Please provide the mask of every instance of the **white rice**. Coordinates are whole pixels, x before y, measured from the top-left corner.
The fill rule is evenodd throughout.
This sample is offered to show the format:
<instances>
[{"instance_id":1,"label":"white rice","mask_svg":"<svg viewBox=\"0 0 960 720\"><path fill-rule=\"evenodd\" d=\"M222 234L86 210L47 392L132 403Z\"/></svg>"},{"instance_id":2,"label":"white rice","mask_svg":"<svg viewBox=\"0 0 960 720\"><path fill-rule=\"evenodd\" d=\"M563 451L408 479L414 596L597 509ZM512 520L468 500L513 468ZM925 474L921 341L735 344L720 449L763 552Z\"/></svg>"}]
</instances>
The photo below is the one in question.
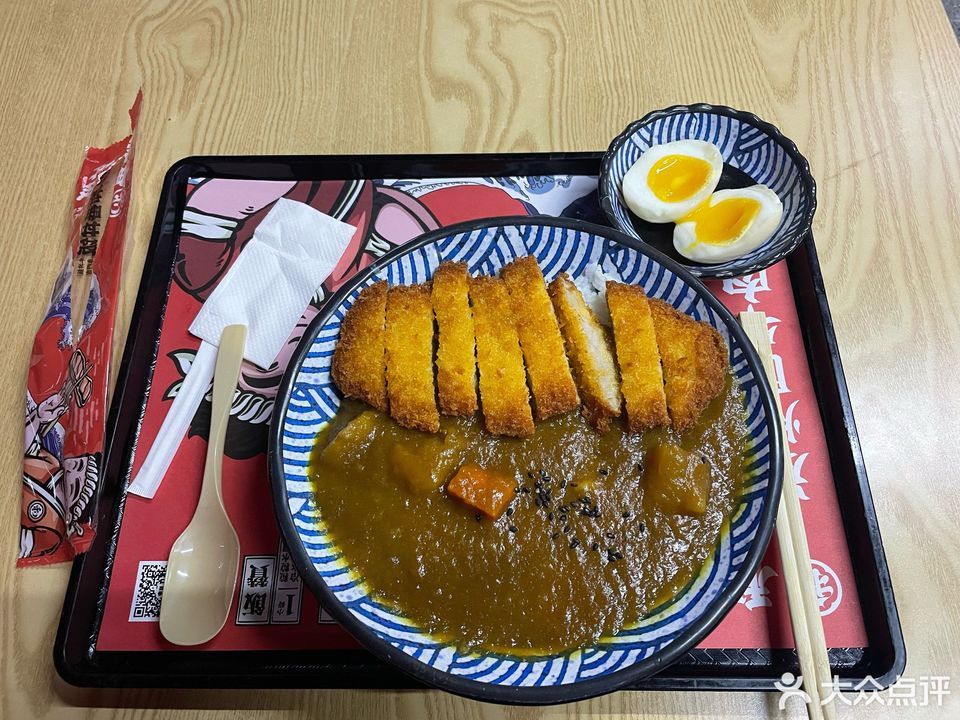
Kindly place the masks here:
<instances>
[{"instance_id":1,"label":"white rice","mask_svg":"<svg viewBox=\"0 0 960 720\"><path fill-rule=\"evenodd\" d=\"M606 282L611 279L618 282L619 278L609 275L603 271L599 264L593 263L586 267L583 274L576 278L574 282L582 294L586 303L597 317L600 322L608 327L612 324L606 302Z\"/></svg>"}]
</instances>

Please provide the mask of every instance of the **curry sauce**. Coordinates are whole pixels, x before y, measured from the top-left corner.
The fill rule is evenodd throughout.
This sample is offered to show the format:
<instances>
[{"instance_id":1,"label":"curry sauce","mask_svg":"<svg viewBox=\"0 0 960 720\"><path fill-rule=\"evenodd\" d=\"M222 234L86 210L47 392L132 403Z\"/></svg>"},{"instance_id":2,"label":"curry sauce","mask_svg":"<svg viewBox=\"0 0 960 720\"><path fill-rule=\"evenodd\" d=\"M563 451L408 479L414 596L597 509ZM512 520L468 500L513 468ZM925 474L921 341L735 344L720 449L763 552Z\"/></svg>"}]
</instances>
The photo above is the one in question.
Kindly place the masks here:
<instances>
[{"instance_id":1,"label":"curry sauce","mask_svg":"<svg viewBox=\"0 0 960 720\"><path fill-rule=\"evenodd\" d=\"M632 435L618 419L605 434L597 434L576 411L538 424L533 435L519 440L486 434L478 417L441 417L439 435L402 428L385 414L349 400L318 439L311 459L310 474L321 519L347 562L377 598L394 607L430 633L462 647L536 654L589 645L634 623L689 583L710 553L733 510L741 477L746 430L741 390L728 376L723 389L693 426L680 435L668 428ZM513 479L515 498L497 519L489 518L445 492L448 480L467 462Z\"/></svg>"}]
</instances>

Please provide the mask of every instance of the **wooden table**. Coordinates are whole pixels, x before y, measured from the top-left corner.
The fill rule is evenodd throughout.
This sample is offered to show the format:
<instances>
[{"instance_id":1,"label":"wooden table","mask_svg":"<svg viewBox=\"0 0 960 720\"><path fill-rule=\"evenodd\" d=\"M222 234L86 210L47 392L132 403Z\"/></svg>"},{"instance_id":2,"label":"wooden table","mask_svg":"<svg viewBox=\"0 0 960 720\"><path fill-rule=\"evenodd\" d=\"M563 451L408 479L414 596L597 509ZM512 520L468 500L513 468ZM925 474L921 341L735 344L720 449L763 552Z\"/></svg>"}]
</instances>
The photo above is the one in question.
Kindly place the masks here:
<instances>
[{"instance_id":1,"label":"wooden table","mask_svg":"<svg viewBox=\"0 0 960 720\"><path fill-rule=\"evenodd\" d=\"M20 486L22 396L30 344L60 262L69 201L83 143L102 144L127 132L126 111L139 85L144 92L126 275L116 342L122 345L164 172L176 160L189 154L474 152L602 149L631 118L677 102L710 101L753 110L781 127L810 158L819 186L816 238L908 646L907 677L956 674L960 669L958 587L960 583L960 484L957 479L960 357L960 51L938 0L767 2L509 2L502 0L356 2L134 3L106 0L78 4L64 0L52 3L4 2L0 68L3 197L0 310L7 324L0 347L3 475L0 580L0 717L74 717L73 704L98 705L89 716L124 716L123 707L163 708L149 717L261 717L273 710L290 717L537 717L542 716L779 717L774 694L621 693L580 705L542 710L516 710L471 703L438 692L206 691L80 692L57 681L50 654L69 567L14 571ZM841 709L841 717L939 717L959 711L960 700L947 698L948 711L871 706Z\"/></svg>"}]
</instances>

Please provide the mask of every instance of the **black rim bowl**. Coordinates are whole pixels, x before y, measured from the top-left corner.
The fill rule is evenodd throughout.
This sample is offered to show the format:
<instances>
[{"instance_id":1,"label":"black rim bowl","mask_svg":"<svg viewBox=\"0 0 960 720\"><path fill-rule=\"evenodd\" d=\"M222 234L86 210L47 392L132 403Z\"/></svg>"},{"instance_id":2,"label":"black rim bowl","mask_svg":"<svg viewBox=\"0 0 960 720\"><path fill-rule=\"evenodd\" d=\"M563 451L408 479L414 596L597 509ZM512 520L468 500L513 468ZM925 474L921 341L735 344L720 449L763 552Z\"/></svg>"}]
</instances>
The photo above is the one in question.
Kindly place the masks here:
<instances>
[{"instance_id":1,"label":"black rim bowl","mask_svg":"<svg viewBox=\"0 0 960 720\"><path fill-rule=\"evenodd\" d=\"M734 317L702 283L677 263L645 244L617 230L582 221L542 216L514 216L470 221L432 231L388 253L353 277L333 294L303 334L279 385L269 433L268 466L276 517L288 549L305 583L339 624L374 655L428 685L473 699L504 704L533 705L562 703L586 699L614 691L654 673L674 662L712 631L742 595L764 555L772 533L782 482L783 456L779 418L771 389L756 351ZM731 336L738 342L755 377L766 415L770 448L770 477L763 511L755 539L737 575L717 596L704 614L659 652L633 665L605 676L565 685L541 687L508 687L478 682L437 670L406 654L378 636L350 613L329 588L314 567L301 542L289 508L282 459L282 420L287 412L293 382L318 331L340 304L360 283L407 252L447 236L490 226L533 223L577 230L601 236L636 250L671 270L697 291L707 305L723 319Z\"/></svg>"},{"instance_id":2,"label":"black rim bowl","mask_svg":"<svg viewBox=\"0 0 960 720\"><path fill-rule=\"evenodd\" d=\"M692 275L702 278L726 278L742 276L766 269L791 253L810 233L817 205L816 186L808 161L794 142L784 135L779 128L751 113L720 105L697 103L688 105L676 105L648 113L638 120L632 122L612 140L601 161L599 184L599 200L602 210L613 227L631 237L630 232L624 229L614 210L614 200L619 194L619 189L611 178L610 166L617 151L634 133L637 129L656 119L672 115L691 113L708 113L735 118L758 128L777 143L791 159L797 168L805 193L809 199L808 207L790 242L775 252L761 255L752 262L739 264L735 259L733 268L724 271L716 270L709 264L691 263L685 259L668 258ZM641 236L641 242L648 246L652 245L642 240L643 232L634 226L631 230ZM626 208L625 202L620 198L620 203ZM652 248L659 253L664 254L656 247Z\"/></svg>"}]
</instances>

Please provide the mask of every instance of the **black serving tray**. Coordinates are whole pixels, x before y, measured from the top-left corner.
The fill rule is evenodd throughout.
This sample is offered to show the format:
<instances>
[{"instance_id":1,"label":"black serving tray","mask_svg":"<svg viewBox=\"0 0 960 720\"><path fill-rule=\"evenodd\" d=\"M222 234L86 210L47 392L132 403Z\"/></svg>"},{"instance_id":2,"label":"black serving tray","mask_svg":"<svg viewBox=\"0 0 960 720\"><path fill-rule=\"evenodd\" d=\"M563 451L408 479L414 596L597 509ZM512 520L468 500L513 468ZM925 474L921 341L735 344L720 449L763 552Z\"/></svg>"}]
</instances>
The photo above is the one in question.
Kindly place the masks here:
<instances>
[{"instance_id":1,"label":"black serving tray","mask_svg":"<svg viewBox=\"0 0 960 720\"><path fill-rule=\"evenodd\" d=\"M149 391L177 246L189 177L276 180L478 177L564 174L596 176L599 172L601 152L523 154L191 157L178 162L166 174L108 421L104 480L98 508L99 531L91 550L74 561L54 648L54 663L62 678L73 685L102 687L423 688L414 680L362 650L272 651L98 651L96 647L124 506L124 487L131 468L140 418ZM905 667L905 649L888 570L813 239L809 237L787 260L805 346L822 418L867 636L867 648L830 648L829 657L842 688L851 689L870 675L881 688L893 683ZM800 672L796 652L790 649L691 650L680 661L630 689L773 690L784 672Z\"/></svg>"}]
</instances>

